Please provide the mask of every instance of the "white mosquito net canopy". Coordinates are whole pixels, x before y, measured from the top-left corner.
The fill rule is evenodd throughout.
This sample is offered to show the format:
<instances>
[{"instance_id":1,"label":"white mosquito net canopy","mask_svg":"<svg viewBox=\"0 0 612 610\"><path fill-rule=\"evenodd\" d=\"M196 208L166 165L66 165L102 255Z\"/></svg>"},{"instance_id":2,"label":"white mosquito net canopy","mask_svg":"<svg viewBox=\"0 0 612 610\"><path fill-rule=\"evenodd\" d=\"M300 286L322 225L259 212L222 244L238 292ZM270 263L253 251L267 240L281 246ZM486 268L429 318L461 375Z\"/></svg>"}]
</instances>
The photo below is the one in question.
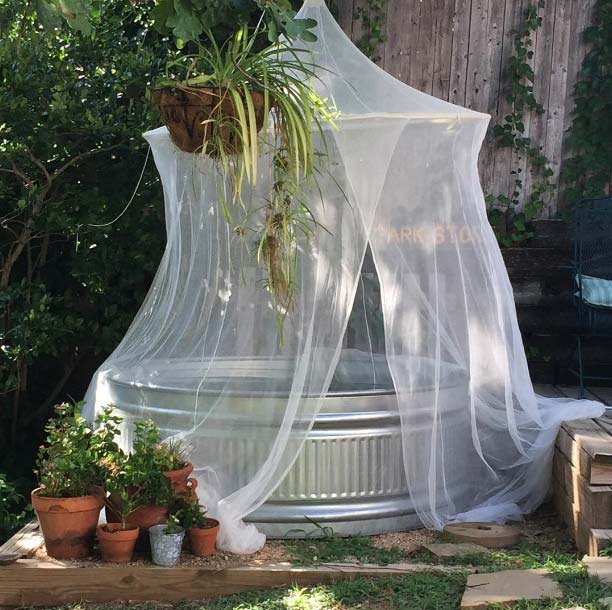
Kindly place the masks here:
<instances>
[{"instance_id":1,"label":"white mosquito net canopy","mask_svg":"<svg viewBox=\"0 0 612 610\"><path fill-rule=\"evenodd\" d=\"M447 103L406 86L370 62L346 37L321 0L308 0L298 16L315 18L317 41L307 45L320 69L318 87L338 108L337 129L328 130L332 171L321 176L307 203L323 230L298 246L298 272L293 307L285 319L283 344L279 342L276 317L260 269L220 213L219 173L212 159L179 151L163 128L146 133L164 186L167 246L149 294L121 344L97 372L86 397L89 418L105 404L116 403L127 418L151 417L167 435L181 436L191 448L200 497L222 524L218 546L233 552L252 552L263 546L266 536L242 520L265 502L291 468L329 388L394 388L401 425L404 471L414 508L425 527L440 528L451 521L516 519L542 502L548 492L553 442L562 420L601 415L602 405L590 401L546 398L534 395L516 317L512 290L497 242L488 223L476 162L490 116ZM380 304L369 306L373 292L360 275L366 251L370 251L380 287ZM258 188L244 194L246 205L259 209L266 185L265 167Z\"/></svg>"}]
</instances>

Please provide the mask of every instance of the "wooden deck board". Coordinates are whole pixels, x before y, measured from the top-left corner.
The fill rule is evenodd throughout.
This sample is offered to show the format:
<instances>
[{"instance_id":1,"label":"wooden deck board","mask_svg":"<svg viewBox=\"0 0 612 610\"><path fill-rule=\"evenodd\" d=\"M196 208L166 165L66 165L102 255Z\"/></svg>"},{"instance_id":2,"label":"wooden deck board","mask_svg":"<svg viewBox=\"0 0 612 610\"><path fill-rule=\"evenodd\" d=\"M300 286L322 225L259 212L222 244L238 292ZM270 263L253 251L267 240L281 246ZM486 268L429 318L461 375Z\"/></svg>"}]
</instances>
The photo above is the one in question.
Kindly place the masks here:
<instances>
[{"instance_id":1,"label":"wooden deck board","mask_svg":"<svg viewBox=\"0 0 612 610\"><path fill-rule=\"evenodd\" d=\"M577 399L580 398L580 388L572 386L555 386L561 393L564 396L568 398L573 398ZM585 398L587 399L599 401L600 399L588 388L585 393Z\"/></svg>"},{"instance_id":2,"label":"wooden deck board","mask_svg":"<svg viewBox=\"0 0 612 610\"><path fill-rule=\"evenodd\" d=\"M599 400L608 406L612 406L612 388L600 387L595 387L590 389L591 391L597 398Z\"/></svg>"},{"instance_id":3,"label":"wooden deck board","mask_svg":"<svg viewBox=\"0 0 612 610\"><path fill-rule=\"evenodd\" d=\"M534 389L536 393L542 396L552 398L563 397L563 395L555 386L547 384L534 384Z\"/></svg>"},{"instance_id":4,"label":"wooden deck board","mask_svg":"<svg viewBox=\"0 0 612 610\"><path fill-rule=\"evenodd\" d=\"M43 540L37 519L33 519L17 532L2 545L0 547L0 555L17 555L21 558L30 558L43 544Z\"/></svg>"}]
</instances>

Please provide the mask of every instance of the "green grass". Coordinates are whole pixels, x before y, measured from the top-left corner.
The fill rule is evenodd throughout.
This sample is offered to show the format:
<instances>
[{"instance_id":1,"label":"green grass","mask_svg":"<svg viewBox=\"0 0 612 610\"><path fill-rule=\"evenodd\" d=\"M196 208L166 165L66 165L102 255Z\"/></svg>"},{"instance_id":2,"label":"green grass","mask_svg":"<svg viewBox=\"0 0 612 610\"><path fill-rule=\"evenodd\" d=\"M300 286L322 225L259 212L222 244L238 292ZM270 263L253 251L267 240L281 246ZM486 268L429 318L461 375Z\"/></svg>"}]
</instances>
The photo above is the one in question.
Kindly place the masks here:
<instances>
[{"instance_id":1,"label":"green grass","mask_svg":"<svg viewBox=\"0 0 612 610\"><path fill-rule=\"evenodd\" d=\"M286 541L285 545L290 552L293 562L299 565L317 565L321 563L345 561L358 561L364 563L372 563L382 565L404 561L408 556L400 548L391 548L387 549L375 547L368 536L355 536L350 538L330 537L317 539Z\"/></svg>"},{"instance_id":2,"label":"green grass","mask_svg":"<svg viewBox=\"0 0 612 610\"><path fill-rule=\"evenodd\" d=\"M177 610L458 610L466 578L464 574L443 575L420 573L408 575L371 578L357 578L331 585L305 588L290 587L285 589L233 595L205 602L180 603L173 606ZM511 610L557 610L579 606L592 610L609 610L597 601L612 594L612 588L601 584L598 580L588 578L582 567L575 563L571 566L565 565L562 572L553 572L554 577L559 581L565 596L559 600L523 601L511 606ZM86 610L158 610L167 609L170 605L142 604L132 603L120 606L88 606ZM66 606L66 610L81 610L81 605ZM501 606L493 605L489 608L501 610Z\"/></svg>"},{"instance_id":3,"label":"green grass","mask_svg":"<svg viewBox=\"0 0 612 610\"><path fill-rule=\"evenodd\" d=\"M449 559L443 563L447 565L452 565L479 568L479 571L485 571L489 572L502 570L540 568L545 568L554 571L562 572L572 566L578 565L579 556L576 551L569 549L560 549L525 543L510 549L493 550L488 553L464 555L458 558ZM435 557L427 551L423 550L410 556L410 561L426 563L436 563Z\"/></svg>"}]
</instances>

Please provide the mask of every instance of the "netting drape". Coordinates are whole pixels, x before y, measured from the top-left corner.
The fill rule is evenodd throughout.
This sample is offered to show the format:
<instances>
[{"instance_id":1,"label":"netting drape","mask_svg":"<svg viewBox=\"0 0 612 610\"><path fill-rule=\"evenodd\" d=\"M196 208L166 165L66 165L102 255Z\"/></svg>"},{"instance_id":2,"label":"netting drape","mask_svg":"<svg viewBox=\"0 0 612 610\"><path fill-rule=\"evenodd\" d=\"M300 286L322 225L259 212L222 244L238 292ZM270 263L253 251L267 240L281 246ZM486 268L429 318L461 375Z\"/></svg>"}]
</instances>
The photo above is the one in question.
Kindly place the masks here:
<instances>
[{"instance_id":1,"label":"netting drape","mask_svg":"<svg viewBox=\"0 0 612 610\"><path fill-rule=\"evenodd\" d=\"M548 492L553 442L561 420L600 415L603 406L593 402L542 398L533 393L516 318L512 291L497 242L488 223L477 171L477 157L490 117L427 96L404 85L367 60L344 35L321 0L309 0L300 14L317 20L317 42L308 45L319 71L321 92L334 101L340 113L337 130L329 129L328 143L332 169L309 194L309 206L324 230L298 248L299 272L294 305L285 322L282 346L270 300L257 263L220 214L219 190L224 187L212 160L178 151L163 128L146 134L163 182L166 212L167 247L148 296L121 344L97 372L86 398L89 417L104 404L116 403L127 419L152 416L167 436L178 435L191 446L202 499L223 524L218 545L230 551L253 552L266 538L242 520L266 500L293 464L331 383L376 383L386 376L395 389L402 428L404 468L412 500L423 524L438 528L453 520L502 520L534 509ZM379 336L359 307L369 308L360 270L369 244L380 284L380 313L384 321L384 336ZM264 158L257 188L246 193L245 204L254 223L271 178ZM354 323L362 326L354 345L346 345L346 328Z\"/></svg>"}]
</instances>

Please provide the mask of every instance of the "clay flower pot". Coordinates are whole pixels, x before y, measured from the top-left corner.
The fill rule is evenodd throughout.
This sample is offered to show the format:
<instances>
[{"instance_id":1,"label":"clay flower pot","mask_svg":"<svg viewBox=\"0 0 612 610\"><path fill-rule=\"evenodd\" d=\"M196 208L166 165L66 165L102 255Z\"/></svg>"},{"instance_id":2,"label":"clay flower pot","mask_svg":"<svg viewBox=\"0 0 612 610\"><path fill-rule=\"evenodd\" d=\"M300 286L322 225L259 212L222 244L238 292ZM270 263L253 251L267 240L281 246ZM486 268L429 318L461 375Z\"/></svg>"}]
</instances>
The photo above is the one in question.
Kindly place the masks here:
<instances>
[{"instance_id":1,"label":"clay flower pot","mask_svg":"<svg viewBox=\"0 0 612 610\"><path fill-rule=\"evenodd\" d=\"M127 522L139 528L139 534L137 542L138 549L141 551L148 551L149 545L149 540L148 531L151 526L167 522L169 512L168 508L160 505L143 505L128 513L126 517ZM106 515L106 519L108 523L116 523L121 521L121 515L108 504L105 509Z\"/></svg>"},{"instance_id":2,"label":"clay flower pot","mask_svg":"<svg viewBox=\"0 0 612 610\"><path fill-rule=\"evenodd\" d=\"M179 562L182 551L182 546L186 531L182 528L178 528L179 531L171 533L166 533L167 525L165 524L152 526L149 530L150 542L153 562L158 565L163 566L172 566Z\"/></svg>"},{"instance_id":3,"label":"clay flower pot","mask_svg":"<svg viewBox=\"0 0 612 610\"><path fill-rule=\"evenodd\" d=\"M123 563L131 561L135 545L139 535L139 530L138 526L127 523L125 528L119 523L98 524L97 533L101 555L103 560L109 562Z\"/></svg>"},{"instance_id":4,"label":"clay flower pot","mask_svg":"<svg viewBox=\"0 0 612 610\"><path fill-rule=\"evenodd\" d=\"M49 556L59 559L81 558L91 555L100 511L104 503L104 497L101 490L98 494L69 498L56 498L41 496L42 489L38 488L31 492L32 505L37 515L43 535L47 552Z\"/></svg>"},{"instance_id":5,"label":"clay flower pot","mask_svg":"<svg viewBox=\"0 0 612 610\"><path fill-rule=\"evenodd\" d=\"M197 480L194 478L189 478L194 469L193 463L187 462L181 469L169 471L165 471L163 474L170 480L173 493L176 495L186 494L194 491L197 486Z\"/></svg>"},{"instance_id":6,"label":"clay flower pot","mask_svg":"<svg viewBox=\"0 0 612 610\"><path fill-rule=\"evenodd\" d=\"M207 518L202 526L188 529L188 537L192 554L198 556L207 556L214 553L216 540L220 527L219 521L211 518Z\"/></svg>"}]
</instances>

